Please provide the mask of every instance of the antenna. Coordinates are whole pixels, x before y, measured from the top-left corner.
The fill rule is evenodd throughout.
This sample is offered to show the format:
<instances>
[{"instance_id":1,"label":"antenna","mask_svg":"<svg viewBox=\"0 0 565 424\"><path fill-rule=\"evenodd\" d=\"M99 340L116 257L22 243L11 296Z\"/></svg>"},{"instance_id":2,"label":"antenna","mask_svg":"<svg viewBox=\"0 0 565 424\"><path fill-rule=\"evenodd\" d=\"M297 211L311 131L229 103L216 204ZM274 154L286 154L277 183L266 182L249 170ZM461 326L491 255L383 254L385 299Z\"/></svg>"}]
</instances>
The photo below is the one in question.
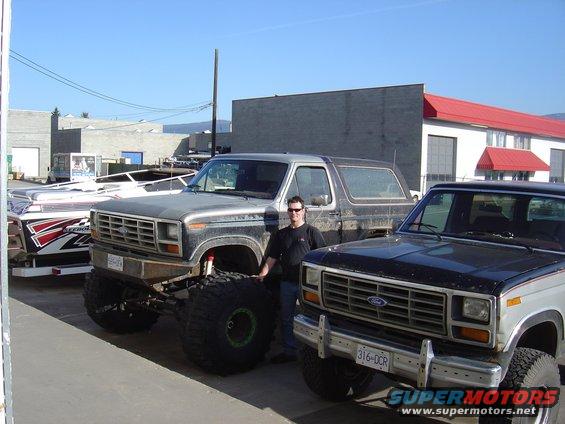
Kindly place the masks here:
<instances>
[{"instance_id":1,"label":"antenna","mask_svg":"<svg viewBox=\"0 0 565 424\"><path fill-rule=\"evenodd\" d=\"M393 158L393 175L395 172L396 164L396 149L394 149ZM392 220L390 219L391 215L391 205L392 199L389 199L389 206L388 215L392 228Z\"/></svg>"}]
</instances>

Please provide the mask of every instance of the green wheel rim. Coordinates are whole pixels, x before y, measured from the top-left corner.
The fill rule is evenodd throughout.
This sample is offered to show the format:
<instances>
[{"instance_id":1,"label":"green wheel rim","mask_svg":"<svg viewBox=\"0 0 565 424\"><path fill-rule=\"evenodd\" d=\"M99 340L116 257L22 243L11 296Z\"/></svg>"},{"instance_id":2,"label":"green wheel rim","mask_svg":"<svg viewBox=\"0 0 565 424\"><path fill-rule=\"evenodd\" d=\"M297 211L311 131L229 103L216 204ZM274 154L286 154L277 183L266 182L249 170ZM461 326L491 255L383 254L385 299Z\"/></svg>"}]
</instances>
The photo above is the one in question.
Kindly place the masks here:
<instances>
[{"instance_id":1,"label":"green wheel rim","mask_svg":"<svg viewBox=\"0 0 565 424\"><path fill-rule=\"evenodd\" d=\"M226 323L225 332L228 342L232 347L239 348L243 347L250 343L256 331L257 325L256 315L248 308L238 308L231 313Z\"/></svg>"}]
</instances>

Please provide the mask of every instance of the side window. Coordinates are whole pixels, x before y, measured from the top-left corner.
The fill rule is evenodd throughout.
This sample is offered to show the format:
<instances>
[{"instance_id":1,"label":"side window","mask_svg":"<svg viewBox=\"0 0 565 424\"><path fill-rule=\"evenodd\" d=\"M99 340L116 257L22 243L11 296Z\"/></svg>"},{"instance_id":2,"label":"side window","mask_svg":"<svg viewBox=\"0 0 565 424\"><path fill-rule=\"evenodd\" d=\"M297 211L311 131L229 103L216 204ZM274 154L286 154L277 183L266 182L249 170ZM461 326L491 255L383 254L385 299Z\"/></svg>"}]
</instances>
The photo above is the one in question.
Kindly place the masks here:
<instances>
[{"instance_id":1,"label":"side window","mask_svg":"<svg viewBox=\"0 0 565 424\"><path fill-rule=\"evenodd\" d=\"M348 191L352 198L361 200L374 199L392 199L405 198L405 195L395 175L391 170L384 168L345 167L344 167L340 167L340 171Z\"/></svg>"},{"instance_id":2,"label":"side window","mask_svg":"<svg viewBox=\"0 0 565 424\"><path fill-rule=\"evenodd\" d=\"M301 166L297 169L294 175L287 193L287 199L297 195L304 199L306 205L311 205L315 203L316 199L323 198L326 204L332 203L332 197L329 182L325 168Z\"/></svg>"},{"instance_id":3,"label":"side window","mask_svg":"<svg viewBox=\"0 0 565 424\"><path fill-rule=\"evenodd\" d=\"M540 220L565 221L565 201L557 199L536 197L533 197L529 204L527 216L527 221Z\"/></svg>"}]
</instances>

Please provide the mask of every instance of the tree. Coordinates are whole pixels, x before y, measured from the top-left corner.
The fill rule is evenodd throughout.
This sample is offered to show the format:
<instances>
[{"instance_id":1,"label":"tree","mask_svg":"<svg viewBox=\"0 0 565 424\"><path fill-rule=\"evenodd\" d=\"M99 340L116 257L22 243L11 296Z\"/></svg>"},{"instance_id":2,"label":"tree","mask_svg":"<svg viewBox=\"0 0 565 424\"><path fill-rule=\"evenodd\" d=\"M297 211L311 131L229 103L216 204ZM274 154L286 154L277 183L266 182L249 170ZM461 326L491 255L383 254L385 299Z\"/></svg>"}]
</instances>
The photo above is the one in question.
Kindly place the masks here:
<instances>
[{"instance_id":1,"label":"tree","mask_svg":"<svg viewBox=\"0 0 565 424\"><path fill-rule=\"evenodd\" d=\"M55 107L55 108L52 112L52 116L56 117L60 117L61 115L61 114L57 107Z\"/></svg>"},{"instance_id":2,"label":"tree","mask_svg":"<svg viewBox=\"0 0 565 424\"><path fill-rule=\"evenodd\" d=\"M87 112L82 112L81 114L81 118L89 118L89 113Z\"/></svg>"}]
</instances>

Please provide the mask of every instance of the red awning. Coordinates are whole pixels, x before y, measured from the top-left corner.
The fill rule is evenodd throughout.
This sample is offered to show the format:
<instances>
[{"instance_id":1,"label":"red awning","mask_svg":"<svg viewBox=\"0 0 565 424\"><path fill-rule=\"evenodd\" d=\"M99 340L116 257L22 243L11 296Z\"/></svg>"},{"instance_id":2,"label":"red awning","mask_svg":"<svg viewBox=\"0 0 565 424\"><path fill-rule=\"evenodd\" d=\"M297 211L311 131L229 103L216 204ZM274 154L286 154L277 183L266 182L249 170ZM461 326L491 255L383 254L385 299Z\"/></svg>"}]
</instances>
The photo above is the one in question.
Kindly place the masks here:
<instances>
[{"instance_id":1,"label":"red awning","mask_svg":"<svg viewBox=\"0 0 565 424\"><path fill-rule=\"evenodd\" d=\"M565 122L558 120L509 110L451 98L424 93L424 118L436 119L445 121L477 125L519 133L560 138L565 138Z\"/></svg>"},{"instance_id":2,"label":"red awning","mask_svg":"<svg viewBox=\"0 0 565 424\"><path fill-rule=\"evenodd\" d=\"M477 169L501 171L549 171L550 167L537 156L529 150L523 150L495 147L486 147L477 165Z\"/></svg>"}]
</instances>

